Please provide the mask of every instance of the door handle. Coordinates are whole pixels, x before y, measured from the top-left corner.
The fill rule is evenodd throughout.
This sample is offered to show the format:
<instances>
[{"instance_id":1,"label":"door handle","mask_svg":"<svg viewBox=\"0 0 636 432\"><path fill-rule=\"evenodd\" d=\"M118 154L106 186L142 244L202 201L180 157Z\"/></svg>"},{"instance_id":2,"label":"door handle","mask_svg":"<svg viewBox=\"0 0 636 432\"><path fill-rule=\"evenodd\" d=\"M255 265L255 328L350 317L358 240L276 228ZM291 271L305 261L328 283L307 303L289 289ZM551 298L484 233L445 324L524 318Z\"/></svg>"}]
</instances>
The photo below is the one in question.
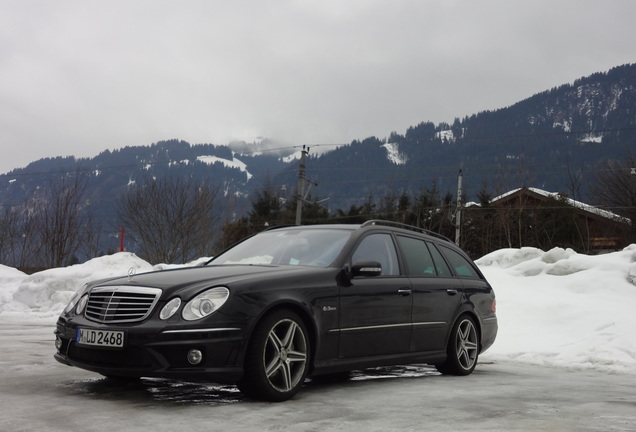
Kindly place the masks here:
<instances>
[{"instance_id":1,"label":"door handle","mask_svg":"<svg viewBox=\"0 0 636 432\"><path fill-rule=\"evenodd\" d=\"M412 290L410 289L398 289L397 293L402 296L407 296L412 294Z\"/></svg>"},{"instance_id":2,"label":"door handle","mask_svg":"<svg viewBox=\"0 0 636 432\"><path fill-rule=\"evenodd\" d=\"M457 289L447 289L447 294L453 296L457 294L458 293Z\"/></svg>"}]
</instances>

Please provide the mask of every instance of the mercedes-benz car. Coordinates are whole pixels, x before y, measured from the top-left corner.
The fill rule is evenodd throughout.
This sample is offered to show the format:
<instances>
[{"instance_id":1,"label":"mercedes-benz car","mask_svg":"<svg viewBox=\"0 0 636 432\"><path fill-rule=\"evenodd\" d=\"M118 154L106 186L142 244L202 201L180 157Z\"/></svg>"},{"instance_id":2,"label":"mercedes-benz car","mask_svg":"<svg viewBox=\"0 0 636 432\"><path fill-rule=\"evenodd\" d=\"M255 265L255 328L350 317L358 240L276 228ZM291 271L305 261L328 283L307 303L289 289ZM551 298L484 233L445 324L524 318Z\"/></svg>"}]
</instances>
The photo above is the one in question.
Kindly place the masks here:
<instances>
[{"instance_id":1,"label":"mercedes-benz car","mask_svg":"<svg viewBox=\"0 0 636 432\"><path fill-rule=\"evenodd\" d=\"M442 374L467 375L475 369L479 354L492 345L498 330L495 295L491 286L471 259L450 241L414 227L382 221L370 221L360 225L325 225L278 227L261 232L224 251L204 265L125 276L92 282L79 289L61 314L56 325L56 357L57 361L118 379L153 377L236 384L247 397L270 401L284 401L294 396L308 377L333 375L364 368L414 363L434 365Z\"/></svg>"}]
</instances>

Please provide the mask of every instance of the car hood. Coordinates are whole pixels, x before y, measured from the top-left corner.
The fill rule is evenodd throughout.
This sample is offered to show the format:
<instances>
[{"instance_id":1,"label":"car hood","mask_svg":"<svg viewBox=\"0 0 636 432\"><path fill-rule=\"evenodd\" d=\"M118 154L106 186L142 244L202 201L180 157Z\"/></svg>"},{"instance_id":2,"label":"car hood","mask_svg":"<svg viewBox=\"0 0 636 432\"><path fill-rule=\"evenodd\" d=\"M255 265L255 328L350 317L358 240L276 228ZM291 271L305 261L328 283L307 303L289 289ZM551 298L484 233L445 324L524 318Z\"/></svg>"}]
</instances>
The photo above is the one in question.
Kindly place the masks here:
<instances>
[{"instance_id":1,"label":"car hood","mask_svg":"<svg viewBox=\"0 0 636 432\"><path fill-rule=\"evenodd\" d=\"M168 295L183 289L194 289L211 287L217 285L235 286L240 285L250 285L255 281L264 282L281 279L306 277L318 273L333 273L333 268L328 269L315 267L252 265L209 265L211 266L192 267L137 274L130 276L125 276L98 281L92 286L133 286L158 288Z\"/></svg>"}]
</instances>

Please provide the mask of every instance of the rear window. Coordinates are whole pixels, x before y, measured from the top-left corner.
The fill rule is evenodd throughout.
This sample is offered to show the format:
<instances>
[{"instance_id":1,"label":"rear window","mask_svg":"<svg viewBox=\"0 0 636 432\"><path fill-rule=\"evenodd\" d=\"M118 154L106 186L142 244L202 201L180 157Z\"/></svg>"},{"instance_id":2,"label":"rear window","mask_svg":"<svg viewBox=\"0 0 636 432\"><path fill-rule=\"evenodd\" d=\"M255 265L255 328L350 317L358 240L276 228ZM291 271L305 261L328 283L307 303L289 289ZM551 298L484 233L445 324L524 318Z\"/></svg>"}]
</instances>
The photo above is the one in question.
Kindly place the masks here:
<instances>
[{"instance_id":1,"label":"rear window","mask_svg":"<svg viewBox=\"0 0 636 432\"><path fill-rule=\"evenodd\" d=\"M480 276L477 272L473 265L465 258L461 255L455 251L449 248L442 246L439 247L457 276L463 277L476 278L480 278Z\"/></svg>"}]
</instances>

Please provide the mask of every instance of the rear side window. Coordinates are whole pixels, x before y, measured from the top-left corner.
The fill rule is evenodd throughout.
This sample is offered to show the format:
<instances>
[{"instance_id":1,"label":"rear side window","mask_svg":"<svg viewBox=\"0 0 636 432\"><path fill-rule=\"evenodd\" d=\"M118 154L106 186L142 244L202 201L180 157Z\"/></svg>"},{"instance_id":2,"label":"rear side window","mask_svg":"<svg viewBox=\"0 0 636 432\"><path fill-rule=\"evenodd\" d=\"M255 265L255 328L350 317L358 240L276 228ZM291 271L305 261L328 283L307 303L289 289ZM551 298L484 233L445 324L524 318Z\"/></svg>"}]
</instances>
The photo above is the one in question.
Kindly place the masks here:
<instances>
[{"instance_id":1,"label":"rear side window","mask_svg":"<svg viewBox=\"0 0 636 432\"><path fill-rule=\"evenodd\" d=\"M410 276L436 276L437 274L433 260L428 248L424 241L409 237L397 236L397 240L405 260L407 275Z\"/></svg>"},{"instance_id":2,"label":"rear side window","mask_svg":"<svg viewBox=\"0 0 636 432\"><path fill-rule=\"evenodd\" d=\"M444 277L453 277L452 273L448 265L437 248L433 244L429 243L428 246L439 276Z\"/></svg>"},{"instance_id":3,"label":"rear side window","mask_svg":"<svg viewBox=\"0 0 636 432\"><path fill-rule=\"evenodd\" d=\"M458 253L452 249L441 246L440 248L455 272L455 274L461 277L480 278L479 274L477 272L473 266L468 260Z\"/></svg>"}]
</instances>

